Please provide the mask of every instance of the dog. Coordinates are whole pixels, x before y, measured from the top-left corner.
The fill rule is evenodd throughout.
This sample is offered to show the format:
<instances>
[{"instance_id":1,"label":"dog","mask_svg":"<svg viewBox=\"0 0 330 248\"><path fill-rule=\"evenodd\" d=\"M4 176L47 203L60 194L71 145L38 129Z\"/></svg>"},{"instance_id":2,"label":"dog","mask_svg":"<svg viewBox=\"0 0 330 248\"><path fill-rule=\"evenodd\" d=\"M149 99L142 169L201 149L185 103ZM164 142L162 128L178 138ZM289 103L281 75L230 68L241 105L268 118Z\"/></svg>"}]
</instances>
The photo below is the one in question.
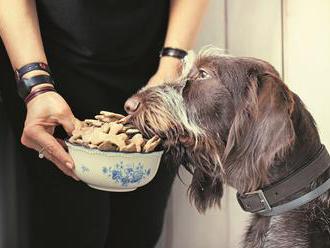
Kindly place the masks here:
<instances>
[{"instance_id":1,"label":"dog","mask_svg":"<svg viewBox=\"0 0 330 248\"><path fill-rule=\"evenodd\" d=\"M259 59L224 55L215 48L209 48L201 51L198 56L188 55L181 78L155 87L143 88L126 102L125 109L131 116L131 121L148 137L156 135L162 139L164 148L169 156L177 162L176 167L183 166L193 175L189 191L190 199L201 213L210 207L220 206L224 182L238 190L238 196L244 196L248 192L256 192L279 181L295 172L318 154L321 146L320 138L313 118L299 97L290 90L282 81L279 74L271 64ZM253 214L242 243L243 248L321 248L330 247L330 190L325 190L323 194L304 204L283 213L269 216L258 213ZM330 176L329 163L319 176L308 183L294 197L299 197L322 185ZM291 196L284 199L280 204L292 200Z\"/></svg>"}]
</instances>

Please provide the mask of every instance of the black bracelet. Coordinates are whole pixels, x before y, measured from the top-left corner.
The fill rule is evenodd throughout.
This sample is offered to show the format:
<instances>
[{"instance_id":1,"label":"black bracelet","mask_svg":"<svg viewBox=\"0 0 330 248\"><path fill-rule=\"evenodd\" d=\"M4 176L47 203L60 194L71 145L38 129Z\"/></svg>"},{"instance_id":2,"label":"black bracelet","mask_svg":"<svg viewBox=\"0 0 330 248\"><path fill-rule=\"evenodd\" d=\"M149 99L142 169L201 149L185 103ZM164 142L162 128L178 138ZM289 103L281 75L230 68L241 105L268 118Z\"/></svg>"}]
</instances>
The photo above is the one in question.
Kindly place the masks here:
<instances>
[{"instance_id":1,"label":"black bracelet","mask_svg":"<svg viewBox=\"0 0 330 248\"><path fill-rule=\"evenodd\" d=\"M30 72L35 70L39 70L47 72L48 74L52 74L51 73L50 69L48 65L42 62L33 62L35 63L30 63L21 67L21 68L15 70L15 75L16 81L17 81L21 80L24 75Z\"/></svg>"},{"instance_id":2,"label":"black bracelet","mask_svg":"<svg viewBox=\"0 0 330 248\"><path fill-rule=\"evenodd\" d=\"M54 86L52 87L55 87L55 83L51 76L47 75L39 75L27 79L23 78L20 80L18 80L17 85L18 93L22 99L25 99L31 91L32 88L37 85L44 84L50 84Z\"/></svg>"},{"instance_id":3,"label":"black bracelet","mask_svg":"<svg viewBox=\"0 0 330 248\"><path fill-rule=\"evenodd\" d=\"M180 59L183 59L187 54L188 53L184 50L176 48L169 47L165 47L161 50L160 55L160 57L168 56Z\"/></svg>"}]
</instances>

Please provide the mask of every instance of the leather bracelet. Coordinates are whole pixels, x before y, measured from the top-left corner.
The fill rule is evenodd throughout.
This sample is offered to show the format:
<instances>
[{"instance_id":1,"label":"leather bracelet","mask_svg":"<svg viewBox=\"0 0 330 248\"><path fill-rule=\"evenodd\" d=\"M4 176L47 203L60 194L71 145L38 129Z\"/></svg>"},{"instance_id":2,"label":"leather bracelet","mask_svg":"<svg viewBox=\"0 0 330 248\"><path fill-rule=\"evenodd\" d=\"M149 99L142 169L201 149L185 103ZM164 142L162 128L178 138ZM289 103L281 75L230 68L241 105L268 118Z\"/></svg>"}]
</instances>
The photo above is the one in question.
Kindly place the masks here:
<instances>
[{"instance_id":1,"label":"leather bracelet","mask_svg":"<svg viewBox=\"0 0 330 248\"><path fill-rule=\"evenodd\" d=\"M27 78L23 78L17 82L17 87L18 93L22 99L25 99L31 91L31 90L34 86L47 83L52 85L55 86L55 85L54 81L51 76L47 75L40 75L25 79Z\"/></svg>"},{"instance_id":2,"label":"leather bracelet","mask_svg":"<svg viewBox=\"0 0 330 248\"><path fill-rule=\"evenodd\" d=\"M160 57L168 56L180 59L183 59L188 53L184 50L176 48L168 47L164 47L160 52Z\"/></svg>"},{"instance_id":3,"label":"leather bracelet","mask_svg":"<svg viewBox=\"0 0 330 248\"><path fill-rule=\"evenodd\" d=\"M48 65L42 62L34 62L23 66L20 68L15 70L15 75L16 81L17 81L21 80L24 75L32 71L39 70L47 72L48 74L52 74L51 73L50 69Z\"/></svg>"},{"instance_id":4,"label":"leather bracelet","mask_svg":"<svg viewBox=\"0 0 330 248\"><path fill-rule=\"evenodd\" d=\"M56 92L55 88L51 86L45 86L31 92L24 100L25 104L29 104L27 103L31 101L31 100L37 96L47 92Z\"/></svg>"}]
</instances>

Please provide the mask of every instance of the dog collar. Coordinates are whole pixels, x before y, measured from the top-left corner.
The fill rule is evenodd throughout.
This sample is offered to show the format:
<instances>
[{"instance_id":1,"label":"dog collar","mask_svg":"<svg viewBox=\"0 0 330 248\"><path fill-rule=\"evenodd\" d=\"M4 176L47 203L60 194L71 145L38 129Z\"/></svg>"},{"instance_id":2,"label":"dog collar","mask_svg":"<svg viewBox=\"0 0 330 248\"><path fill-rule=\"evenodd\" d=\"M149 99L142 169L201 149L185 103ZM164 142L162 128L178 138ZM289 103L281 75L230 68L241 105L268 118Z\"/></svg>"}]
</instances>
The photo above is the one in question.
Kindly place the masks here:
<instances>
[{"instance_id":1,"label":"dog collar","mask_svg":"<svg viewBox=\"0 0 330 248\"><path fill-rule=\"evenodd\" d=\"M323 174L330 166L330 156L324 145L320 145L322 146L312 160L286 177L274 183L259 190L242 194L237 193L237 200L244 211L260 214L266 216L278 215L301 206L315 199L330 189L330 178L318 187L303 195L301 195L297 198L283 204L279 204L284 200L293 196L301 190L309 186L311 182Z\"/></svg>"}]
</instances>

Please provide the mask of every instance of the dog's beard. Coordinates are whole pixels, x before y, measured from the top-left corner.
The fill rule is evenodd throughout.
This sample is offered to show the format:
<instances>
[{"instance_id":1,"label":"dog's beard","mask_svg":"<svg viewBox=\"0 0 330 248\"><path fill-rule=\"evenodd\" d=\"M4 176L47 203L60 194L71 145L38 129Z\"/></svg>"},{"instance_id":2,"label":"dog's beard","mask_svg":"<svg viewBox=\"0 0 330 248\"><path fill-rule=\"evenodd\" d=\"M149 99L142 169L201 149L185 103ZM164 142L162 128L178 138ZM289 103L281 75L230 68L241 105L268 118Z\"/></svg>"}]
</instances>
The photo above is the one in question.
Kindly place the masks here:
<instances>
[{"instance_id":1,"label":"dog's beard","mask_svg":"<svg viewBox=\"0 0 330 248\"><path fill-rule=\"evenodd\" d=\"M132 116L131 120L141 131L145 136L150 137L156 135L162 139L164 148L177 168L181 165L185 167L193 176L193 180L189 190L190 200L194 202L198 210L202 212L208 207L219 205L222 194L222 179L224 174L219 154L223 151L224 146L221 141L217 139L218 135L213 135L201 125L196 112L190 107L188 111L182 95L183 84L174 85L168 84L161 86L142 90L139 94L143 99L141 108L138 113Z\"/></svg>"},{"instance_id":2,"label":"dog's beard","mask_svg":"<svg viewBox=\"0 0 330 248\"><path fill-rule=\"evenodd\" d=\"M160 87L156 87L145 90L139 93L143 96L143 105L141 111L137 114L132 116L131 121L140 129L142 133L148 137L156 135L165 141L166 146L176 145L179 141L180 138L188 138L196 143L199 137L203 136L203 131L198 124L198 121L193 114L188 115L186 107L181 93L183 86L182 84L175 85L173 84L167 84Z\"/></svg>"}]
</instances>

